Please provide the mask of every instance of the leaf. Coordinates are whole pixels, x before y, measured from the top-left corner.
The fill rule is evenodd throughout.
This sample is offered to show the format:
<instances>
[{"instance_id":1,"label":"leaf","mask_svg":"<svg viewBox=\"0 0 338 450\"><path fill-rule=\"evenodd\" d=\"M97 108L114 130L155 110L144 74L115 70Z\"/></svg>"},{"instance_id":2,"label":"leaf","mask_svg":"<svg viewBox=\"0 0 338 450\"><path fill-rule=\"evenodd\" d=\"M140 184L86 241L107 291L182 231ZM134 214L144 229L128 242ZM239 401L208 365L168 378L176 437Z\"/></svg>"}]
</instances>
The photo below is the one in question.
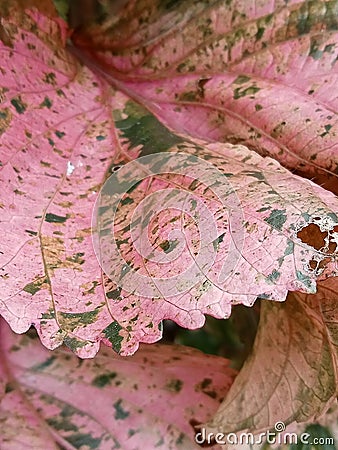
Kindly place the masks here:
<instances>
[{"instance_id":1,"label":"leaf","mask_svg":"<svg viewBox=\"0 0 338 450\"><path fill-rule=\"evenodd\" d=\"M61 448L68 449L85 448L105 450L118 449L130 450L138 448L191 449L199 448L194 442L194 430L189 421L207 421L229 388L235 373L224 358L209 356L188 347L156 345L142 349L135 356L128 358L112 357L111 350L103 348L94 360L81 361L62 347L52 353L44 348L31 332L23 336L15 335L2 320L1 325L1 398L0 415L2 423L0 445L3 450L23 450L29 448L50 450Z\"/></svg>"},{"instance_id":2,"label":"leaf","mask_svg":"<svg viewBox=\"0 0 338 450\"><path fill-rule=\"evenodd\" d=\"M96 194L113 157L112 144L113 140L109 123L110 113L102 97L102 92L112 95L107 85L100 83L91 72L77 63L62 47L65 43L65 23L48 20L35 11L25 17L19 28L14 14L11 19L2 21L3 28L13 47L2 46L1 159L1 222L3 237L1 247L1 288L2 294L1 313L16 331L22 333L35 324L44 343L50 348L56 348L65 338L83 357L95 354L99 348L94 334L109 324L112 319L105 306L99 268L91 245L90 216Z\"/></svg>"},{"instance_id":3,"label":"leaf","mask_svg":"<svg viewBox=\"0 0 338 450\"><path fill-rule=\"evenodd\" d=\"M101 192L98 202L98 241L95 247L102 267L107 276L105 285L107 298L116 321L113 334L106 329L106 337L120 354L129 354L135 351L139 342L153 342L159 334L159 323L166 318L173 318L180 325L187 328L197 328L203 326L205 313L220 318L229 317L232 304L240 303L251 306L257 297L280 301L285 300L288 290L316 293L316 277L336 275L336 245L334 241L338 222L333 211L337 210L335 197L312 183L294 176L272 159L264 159L242 146L211 144L205 146L182 143L171 149L169 154L162 153L146 156L128 164L109 178Z\"/></svg>"},{"instance_id":4,"label":"leaf","mask_svg":"<svg viewBox=\"0 0 338 450\"><path fill-rule=\"evenodd\" d=\"M112 84L119 83L96 66L86 67L74 56L78 51L65 49L68 31L62 19L49 19L34 9L25 13L14 13L2 19L1 123L1 229L3 236L0 255L2 300L0 312L16 332L22 333L34 324L44 344L51 350L64 343L83 358L95 356L101 339L123 354L133 353L141 342L153 342L161 338L160 322L167 317L188 328L202 327L205 313L221 318L228 317L233 303L253 304L257 296L284 301L288 290L315 291L316 278L336 275L337 199L331 193L293 175L271 159L262 157L242 146L212 144L172 133L148 111ZM138 256L122 225L127 227L137 201L168 188L172 189L173 183L181 189L181 194L194 196L189 211L172 221L171 206L147 227L155 253L161 260L144 262L142 252ZM115 230L104 202L99 217L99 228L109 233L100 237L104 245L94 249L92 243L92 213L95 205L100 205L98 192L111 173L126 173L128 162L149 155L153 171L150 178L125 197L116 216L120 223ZM137 283L122 292L120 284L133 274L110 255L112 230L120 237L120 251L130 268L134 266L141 275L151 268L146 285ZM180 169L179 152L185 152L188 159L187 172L158 177L154 167ZM181 237L183 224L187 230L187 249L179 261L170 259L184 248L175 238L176 231ZM168 290L158 289L150 279L164 277ZM199 164L208 164L212 178L207 180ZM197 268L196 279L181 272L191 267ZM175 277L183 273L183 284L170 278L170 269ZM154 196L157 205L165 205L164 198ZM196 213L200 223L186 217ZM150 212L157 212L150 204L144 203ZM114 172L121 164L126 164L121 172ZM149 292L141 292L140 287L151 288ZM108 194L108 205L115 207ZM103 275L98 261L105 266ZM198 225L204 234L198 237ZM314 241L312 231L320 238Z\"/></svg>"},{"instance_id":5,"label":"leaf","mask_svg":"<svg viewBox=\"0 0 338 450\"><path fill-rule=\"evenodd\" d=\"M108 16L106 22L96 22L84 32L82 28L73 38L77 45L83 49L85 55L93 57L118 83L119 87L126 90L150 109L167 125L177 132L212 141L239 143L246 145L263 155L271 156L290 169L297 169L303 176L316 178L319 183L327 183L337 193L338 162L337 157L337 66L338 18L336 1L262 2L258 5L238 0L227 1L179 2L143 0L121 11L119 16L113 20Z\"/></svg>"},{"instance_id":6,"label":"leaf","mask_svg":"<svg viewBox=\"0 0 338 450\"><path fill-rule=\"evenodd\" d=\"M261 317L258 331L252 354L246 362L217 413L207 426L207 430L215 433L218 429L225 433L248 429L257 433L261 430L274 429L275 423L282 421L286 425L295 422L312 422L322 415L337 398L337 345L337 279L332 278L318 284L318 292L314 295L293 292L289 294L287 301L282 304L263 301L261 307Z\"/></svg>"}]
</instances>

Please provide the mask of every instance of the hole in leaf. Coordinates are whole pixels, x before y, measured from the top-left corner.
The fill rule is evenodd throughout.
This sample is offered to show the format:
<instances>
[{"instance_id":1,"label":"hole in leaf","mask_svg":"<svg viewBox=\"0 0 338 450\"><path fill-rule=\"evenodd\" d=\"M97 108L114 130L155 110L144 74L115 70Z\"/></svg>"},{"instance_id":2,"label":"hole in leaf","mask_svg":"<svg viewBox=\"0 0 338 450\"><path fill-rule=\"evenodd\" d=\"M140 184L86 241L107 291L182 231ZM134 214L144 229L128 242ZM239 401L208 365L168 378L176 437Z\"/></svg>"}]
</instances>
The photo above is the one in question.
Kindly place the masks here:
<instances>
[{"instance_id":1,"label":"hole in leaf","mask_svg":"<svg viewBox=\"0 0 338 450\"><path fill-rule=\"evenodd\" d=\"M319 262L317 269L317 270L320 269L324 269L329 263L330 261L331 263L331 258L327 257L325 258Z\"/></svg>"},{"instance_id":2,"label":"hole in leaf","mask_svg":"<svg viewBox=\"0 0 338 450\"><path fill-rule=\"evenodd\" d=\"M309 263L310 268L313 270L315 270L317 267L317 263L313 258Z\"/></svg>"},{"instance_id":3,"label":"hole in leaf","mask_svg":"<svg viewBox=\"0 0 338 450\"><path fill-rule=\"evenodd\" d=\"M327 233L325 232L321 232L319 226L312 223L305 227L297 233L297 237L301 239L302 242L309 245L317 250L319 250L324 247L325 247L325 238L327 237Z\"/></svg>"}]
</instances>

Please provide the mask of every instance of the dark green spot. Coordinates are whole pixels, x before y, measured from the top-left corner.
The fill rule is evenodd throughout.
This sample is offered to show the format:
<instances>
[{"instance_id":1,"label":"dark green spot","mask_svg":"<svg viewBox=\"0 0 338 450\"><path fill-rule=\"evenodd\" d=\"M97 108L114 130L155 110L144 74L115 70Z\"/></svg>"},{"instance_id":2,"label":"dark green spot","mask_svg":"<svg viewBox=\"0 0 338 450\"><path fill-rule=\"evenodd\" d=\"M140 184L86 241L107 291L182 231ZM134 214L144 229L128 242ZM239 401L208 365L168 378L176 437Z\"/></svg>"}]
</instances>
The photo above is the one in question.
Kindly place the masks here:
<instances>
[{"instance_id":1,"label":"dark green spot","mask_svg":"<svg viewBox=\"0 0 338 450\"><path fill-rule=\"evenodd\" d=\"M169 253L173 251L176 248L179 243L179 241L177 240L166 240L162 242L159 245L161 248L165 253Z\"/></svg>"},{"instance_id":2,"label":"dark green spot","mask_svg":"<svg viewBox=\"0 0 338 450\"><path fill-rule=\"evenodd\" d=\"M13 385L10 383L6 383L5 388L5 393L9 393L13 391L15 389Z\"/></svg>"},{"instance_id":3,"label":"dark green spot","mask_svg":"<svg viewBox=\"0 0 338 450\"><path fill-rule=\"evenodd\" d=\"M45 217L45 221L51 223L64 223L67 219L67 217L60 216L52 213L47 213Z\"/></svg>"},{"instance_id":4,"label":"dark green spot","mask_svg":"<svg viewBox=\"0 0 338 450\"><path fill-rule=\"evenodd\" d=\"M177 71L181 73L182 72L183 72L186 66L186 64L184 63L180 63L177 67Z\"/></svg>"},{"instance_id":5,"label":"dark green spot","mask_svg":"<svg viewBox=\"0 0 338 450\"><path fill-rule=\"evenodd\" d=\"M281 230L287 219L287 216L285 215L286 211L285 209L283 210L273 210L270 215L270 216L264 219L267 223L277 230Z\"/></svg>"},{"instance_id":6,"label":"dark green spot","mask_svg":"<svg viewBox=\"0 0 338 450\"><path fill-rule=\"evenodd\" d=\"M120 352L121 348L121 343L123 339L123 338L119 333L121 329L122 331L122 326L116 321L114 321L103 330L103 332L105 336L110 342L112 344L112 348L118 353Z\"/></svg>"},{"instance_id":7,"label":"dark green spot","mask_svg":"<svg viewBox=\"0 0 338 450\"><path fill-rule=\"evenodd\" d=\"M129 412L124 410L121 405L122 403L122 399L119 399L118 401L113 404L113 405L115 409L115 414L114 416L116 420L122 420L126 419L129 415L130 414Z\"/></svg>"},{"instance_id":8,"label":"dark green spot","mask_svg":"<svg viewBox=\"0 0 338 450\"><path fill-rule=\"evenodd\" d=\"M321 135L320 133L320 137L323 137L327 135L332 127L332 125L330 124L328 124L324 126L325 132L324 131Z\"/></svg>"},{"instance_id":9,"label":"dark green spot","mask_svg":"<svg viewBox=\"0 0 338 450\"><path fill-rule=\"evenodd\" d=\"M225 233L222 233L221 235L216 238L213 242L213 246L215 251L219 248L219 244L224 240Z\"/></svg>"},{"instance_id":10,"label":"dark green spot","mask_svg":"<svg viewBox=\"0 0 338 450\"><path fill-rule=\"evenodd\" d=\"M26 228L25 233L26 231L29 235L33 236L37 236L38 233L34 231L31 230L27 230Z\"/></svg>"},{"instance_id":11,"label":"dark green spot","mask_svg":"<svg viewBox=\"0 0 338 450\"><path fill-rule=\"evenodd\" d=\"M73 433L75 434L68 436L70 435L64 437L73 447L77 449L81 448L92 449L98 449L100 446L102 438L94 438L88 433L89 434L79 433Z\"/></svg>"},{"instance_id":12,"label":"dark green spot","mask_svg":"<svg viewBox=\"0 0 338 450\"><path fill-rule=\"evenodd\" d=\"M162 436L156 444L155 443L155 448L161 447L165 442Z\"/></svg>"},{"instance_id":13,"label":"dark green spot","mask_svg":"<svg viewBox=\"0 0 338 450\"><path fill-rule=\"evenodd\" d=\"M81 348L85 346L86 344L86 342L72 337L66 336L64 339L64 344L68 347L73 351L75 351L79 348Z\"/></svg>"},{"instance_id":14,"label":"dark green spot","mask_svg":"<svg viewBox=\"0 0 338 450\"><path fill-rule=\"evenodd\" d=\"M50 357L41 363L38 364L33 366L30 370L32 370L38 372L42 371L47 368L51 366L56 359L56 356L52 356Z\"/></svg>"},{"instance_id":15,"label":"dark green spot","mask_svg":"<svg viewBox=\"0 0 338 450\"><path fill-rule=\"evenodd\" d=\"M183 386L183 381L178 379L173 379L169 381L166 386L167 389L174 392L180 392Z\"/></svg>"},{"instance_id":16,"label":"dark green spot","mask_svg":"<svg viewBox=\"0 0 338 450\"><path fill-rule=\"evenodd\" d=\"M110 372L96 376L93 380L91 384L97 387L101 388L107 385L110 385L112 380L117 376L116 372Z\"/></svg>"},{"instance_id":17,"label":"dark green spot","mask_svg":"<svg viewBox=\"0 0 338 450\"><path fill-rule=\"evenodd\" d=\"M102 135L98 135L97 137L96 135L96 140L98 141L102 141L106 139L106 136Z\"/></svg>"},{"instance_id":18,"label":"dark green spot","mask_svg":"<svg viewBox=\"0 0 338 450\"><path fill-rule=\"evenodd\" d=\"M262 110L263 108L263 106L259 104L255 104L255 110L258 111Z\"/></svg>"},{"instance_id":19,"label":"dark green spot","mask_svg":"<svg viewBox=\"0 0 338 450\"><path fill-rule=\"evenodd\" d=\"M134 191L142 182L142 180L138 181L132 185L133 186L128 189L128 193L130 193Z\"/></svg>"},{"instance_id":20,"label":"dark green spot","mask_svg":"<svg viewBox=\"0 0 338 450\"><path fill-rule=\"evenodd\" d=\"M55 73L49 72L51 73L46 73L44 79L44 81L48 84L55 85L56 81L56 77Z\"/></svg>"},{"instance_id":21,"label":"dark green spot","mask_svg":"<svg viewBox=\"0 0 338 450\"><path fill-rule=\"evenodd\" d=\"M65 136L65 133L58 130L56 130L55 133L56 136L61 139L62 138Z\"/></svg>"},{"instance_id":22,"label":"dark green spot","mask_svg":"<svg viewBox=\"0 0 338 450\"><path fill-rule=\"evenodd\" d=\"M26 192L21 191L17 189L16 188L13 192L17 195L24 195L25 193Z\"/></svg>"},{"instance_id":23,"label":"dark green spot","mask_svg":"<svg viewBox=\"0 0 338 450\"><path fill-rule=\"evenodd\" d=\"M273 282L279 279L280 275L282 275L278 271L274 269L272 273L267 277L268 279L269 280Z\"/></svg>"},{"instance_id":24,"label":"dark green spot","mask_svg":"<svg viewBox=\"0 0 338 450\"><path fill-rule=\"evenodd\" d=\"M293 253L294 249L294 243L290 240L288 240L286 249L285 250L284 255L288 255Z\"/></svg>"},{"instance_id":25,"label":"dark green spot","mask_svg":"<svg viewBox=\"0 0 338 450\"><path fill-rule=\"evenodd\" d=\"M67 257L66 260L77 264L82 264L86 261L83 258L84 254L83 252L79 252L74 254L70 257Z\"/></svg>"},{"instance_id":26,"label":"dark green spot","mask_svg":"<svg viewBox=\"0 0 338 450\"><path fill-rule=\"evenodd\" d=\"M192 102L196 101L199 96L198 92L194 91L188 91L190 92L185 92L180 95L179 94L178 100L183 101Z\"/></svg>"},{"instance_id":27,"label":"dark green spot","mask_svg":"<svg viewBox=\"0 0 338 450\"><path fill-rule=\"evenodd\" d=\"M46 419L47 423L57 430L73 431L78 432L78 426L72 423L71 420L72 418L77 416L80 412L76 409L69 405L65 405L61 411L59 415L52 417ZM52 398L44 396L44 401L52 404L56 400L52 396Z\"/></svg>"},{"instance_id":28,"label":"dark green spot","mask_svg":"<svg viewBox=\"0 0 338 450\"><path fill-rule=\"evenodd\" d=\"M296 273L297 279L301 281L306 287L311 288L312 288L312 284L311 279L308 275L304 274L300 271L297 270Z\"/></svg>"},{"instance_id":29,"label":"dark green spot","mask_svg":"<svg viewBox=\"0 0 338 450\"><path fill-rule=\"evenodd\" d=\"M249 77L245 75L239 75L234 81L233 83L236 84L243 84L249 81L250 81L250 77Z\"/></svg>"},{"instance_id":30,"label":"dark green spot","mask_svg":"<svg viewBox=\"0 0 338 450\"><path fill-rule=\"evenodd\" d=\"M160 2L160 6L168 10L180 6L181 2L181 0L163 0Z\"/></svg>"},{"instance_id":31,"label":"dark green spot","mask_svg":"<svg viewBox=\"0 0 338 450\"><path fill-rule=\"evenodd\" d=\"M173 134L152 115L142 107L133 102L129 101L127 103L124 111L128 117L122 120L116 121L116 125L121 131L124 137L129 140L131 148L138 146L142 146L140 156L144 156L146 155L165 151L183 141L183 139Z\"/></svg>"},{"instance_id":32,"label":"dark green spot","mask_svg":"<svg viewBox=\"0 0 338 450\"><path fill-rule=\"evenodd\" d=\"M258 171L243 171L243 174L253 177L261 181L263 181L265 178L263 173Z\"/></svg>"},{"instance_id":33,"label":"dark green spot","mask_svg":"<svg viewBox=\"0 0 338 450\"><path fill-rule=\"evenodd\" d=\"M256 40L260 40L262 37L264 33L265 29L264 27L259 27L256 34Z\"/></svg>"},{"instance_id":34,"label":"dark green spot","mask_svg":"<svg viewBox=\"0 0 338 450\"><path fill-rule=\"evenodd\" d=\"M26 111L27 105L22 100L20 95L11 99L11 103L14 107L16 109L17 113L22 114Z\"/></svg>"},{"instance_id":35,"label":"dark green spot","mask_svg":"<svg viewBox=\"0 0 338 450\"><path fill-rule=\"evenodd\" d=\"M318 60L322 57L323 53L323 51L319 50L318 45L316 41L313 41L311 44L310 50L309 53L309 57L310 55L313 59Z\"/></svg>"},{"instance_id":36,"label":"dark green spot","mask_svg":"<svg viewBox=\"0 0 338 450\"><path fill-rule=\"evenodd\" d=\"M53 429L57 430L72 431L78 431L78 427L70 422L69 420L61 417L50 417L52 418L47 418L45 419L49 426L50 425Z\"/></svg>"},{"instance_id":37,"label":"dark green spot","mask_svg":"<svg viewBox=\"0 0 338 450\"><path fill-rule=\"evenodd\" d=\"M117 289L110 291L106 293L107 298L116 300L119 299L120 299L121 288L117 288Z\"/></svg>"},{"instance_id":38,"label":"dark green spot","mask_svg":"<svg viewBox=\"0 0 338 450\"><path fill-rule=\"evenodd\" d=\"M83 326L94 323L96 319L100 309L98 308L96 309L91 311L76 313L72 313L60 312L60 320L61 318L67 321L67 327L70 328L75 328L78 326Z\"/></svg>"},{"instance_id":39,"label":"dark green spot","mask_svg":"<svg viewBox=\"0 0 338 450\"><path fill-rule=\"evenodd\" d=\"M50 312L45 313L44 312L41 316L42 319L55 319L55 311L53 310L48 311Z\"/></svg>"},{"instance_id":40,"label":"dark green spot","mask_svg":"<svg viewBox=\"0 0 338 450\"><path fill-rule=\"evenodd\" d=\"M238 88L234 89L233 96L234 99L236 100L242 97L249 95L253 95L259 91L260 91L260 88L256 86L250 86L245 89L241 88Z\"/></svg>"},{"instance_id":41,"label":"dark green spot","mask_svg":"<svg viewBox=\"0 0 338 450\"><path fill-rule=\"evenodd\" d=\"M126 198L122 199L120 203L122 206L134 203L134 200L130 197L124 197Z\"/></svg>"},{"instance_id":42,"label":"dark green spot","mask_svg":"<svg viewBox=\"0 0 338 450\"><path fill-rule=\"evenodd\" d=\"M52 105L52 101L46 96L43 101L40 105L40 107L48 107L46 108L50 109Z\"/></svg>"},{"instance_id":43,"label":"dark green spot","mask_svg":"<svg viewBox=\"0 0 338 450\"><path fill-rule=\"evenodd\" d=\"M333 52L335 48L336 44L330 44L326 45L323 51L324 52L333 53Z\"/></svg>"},{"instance_id":44,"label":"dark green spot","mask_svg":"<svg viewBox=\"0 0 338 450\"><path fill-rule=\"evenodd\" d=\"M184 437L185 437L184 433L181 432L175 442L175 445L178 446L182 445L184 442Z\"/></svg>"},{"instance_id":45,"label":"dark green spot","mask_svg":"<svg viewBox=\"0 0 338 450\"><path fill-rule=\"evenodd\" d=\"M41 286L45 283L47 282L46 278L43 278L36 281L30 283L26 285L23 289L23 291L24 291L32 295L33 295L39 291L41 290Z\"/></svg>"}]
</instances>

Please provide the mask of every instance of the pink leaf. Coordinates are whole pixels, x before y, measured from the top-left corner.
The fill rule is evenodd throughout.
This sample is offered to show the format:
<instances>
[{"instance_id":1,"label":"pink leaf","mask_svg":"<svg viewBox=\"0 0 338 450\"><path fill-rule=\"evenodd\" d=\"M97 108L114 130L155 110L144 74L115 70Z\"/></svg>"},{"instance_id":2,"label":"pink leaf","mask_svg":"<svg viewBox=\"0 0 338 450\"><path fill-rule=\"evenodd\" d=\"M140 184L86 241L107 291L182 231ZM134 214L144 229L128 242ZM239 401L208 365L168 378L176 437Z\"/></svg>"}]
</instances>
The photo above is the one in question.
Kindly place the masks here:
<instances>
[{"instance_id":1,"label":"pink leaf","mask_svg":"<svg viewBox=\"0 0 338 450\"><path fill-rule=\"evenodd\" d=\"M241 430L249 430L256 433L274 428L275 423L282 421L286 425L295 422L312 422L318 419L337 398L337 310L336 306L337 292L337 279L331 279L320 283L317 294L313 295L297 293L290 293L286 302L282 304L263 301L262 306L260 323L252 354L245 363L220 408L212 420L207 426L207 430L214 433L221 432L226 433Z\"/></svg>"},{"instance_id":2,"label":"pink leaf","mask_svg":"<svg viewBox=\"0 0 338 450\"><path fill-rule=\"evenodd\" d=\"M0 414L2 422L0 445L2 450L23 450L28 448L52 450L63 447L68 450L87 447L108 450L120 448L131 450L136 448L195 449L199 448L194 442L194 429L190 423L208 421L231 385L234 372L223 357L207 356L196 350L180 346L154 346L141 349L137 355L129 358L112 357L111 351L106 348L100 350L95 360L81 361L63 348L50 352L41 346L33 332L23 336L13 334L2 320L1 325L1 403Z\"/></svg>"},{"instance_id":3,"label":"pink leaf","mask_svg":"<svg viewBox=\"0 0 338 450\"><path fill-rule=\"evenodd\" d=\"M47 348L54 348L64 342L83 358L96 354L101 338L125 355L136 351L140 342L154 342L161 337L159 323L169 317L185 327L195 328L203 325L205 313L224 318L229 316L232 303L252 304L257 296L284 301L288 290L315 292L316 278L336 275L337 198L317 185L293 175L270 158L264 158L242 146L207 142L174 134L131 98L141 96L90 62L91 69L83 65L64 48L67 30L63 21L49 19L33 10L24 15L13 13L9 19L2 19L2 58L0 126L1 134L1 229L3 236L0 253L2 298L0 311L15 332L25 332L33 323ZM152 153L169 151L169 167L182 150L192 159L197 156L221 176L221 200L195 164L189 161L187 174L159 178L155 172L126 198L116 216L119 223L116 230L103 204L102 220L109 219L100 229L108 232L102 246L94 250L91 239L91 215L101 187L118 165ZM188 246L181 259L163 266L161 261L152 261L149 253L138 255L133 240L122 227L129 227L134 203L165 188L172 188L173 182L199 200L197 211L205 234L203 240L198 237L198 226L182 214L174 219L169 210L158 217L158 224L150 223L149 230L155 253L165 260L170 250L170 233L176 233L178 225L186 224ZM152 295L140 291L140 286L135 282L132 292L119 284L125 273L115 271L134 267L150 279L164 277L171 281L170 269L178 278L188 267L201 264L195 282L173 279L172 287ZM119 266L109 252L113 232L120 237L120 250L129 267ZM145 105L161 116L158 104L150 102L149 91L144 92ZM181 123L175 110L175 129L186 123L193 127L192 116ZM146 74L140 73L140 79L150 74L147 61L142 61ZM180 93L179 79L168 82ZM164 156L153 155L151 161L160 163ZM181 24L181 11L171 18ZM315 230L318 239L311 239L308 229ZM159 23L168 26L165 14ZM197 26L193 18L186 28ZM142 85L132 80L134 90ZM163 203L161 197L155 197L159 206ZM96 254L104 268L103 276ZM140 231L137 227L131 227L130 232ZM127 38L124 43L130 56ZM124 93L110 84L118 85Z\"/></svg>"},{"instance_id":4,"label":"pink leaf","mask_svg":"<svg viewBox=\"0 0 338 450\"><path fill-rule=\"evenodd\" d=\"M107 308L101 281L101 273L91 242L91 213L99 188L116 153L116 138L110 115L111 108L119 109L127 100L126 96L114 92L104 81L100 80L89 70L79 64L61 45L65 31L65 24L49 20L35 12L29 14L18 29L15 23L16 16L12 15L11 20L3 19L2 25L8 39L13 40L13 48L2 44L1 107L0 113L1 133L1 228L3 237L1 244L1 313L16 332L23 333L33 322L47 348L54 348L65 341L83 357L93 356L99 350L98 334L113 320Z\"/></svg>"},{"instance_id":5,"label":"pink leaf","mask_svg":"<svg viewBox=\"0 0 338 450\"><path fill-rule=\"evenodd\" d=\"M327 182L328 173L332 176L331 187L337 191L338 162L337 157L337 91L338 79L336 59L337 51L337 14L331 2L284 1L255 3L236 0L228 3L212 1L205 3L190 1L180 4L147 1L127 6L116 20L97 25L75 36L76 43L103 64L106 71L119 81L121 87L130 91L170 127L177 132L208 140L245 144L263 155L272 156L288 168L296 169L307 176L318 176L318 182Z\"/></svg>"},{"instance_id":6,"label":"pink leaf","mask_svg":"<svg viewBox=\"0 0 338 450\"><path fill-rule=\"evenodd\" d=\"M99 226L100 240L97 249L103 269L110 280L106 279L107 300L116 320L113 330L109 327L104 333L116 350L124 354L134 353L139 342L152 342L159 338L159 323L166 318L171 318L185 328L200 328L204 322L203 313L220 318L229 317L232 304L241 303L250 307L257 297L280 301L285 300L288 290L316 293L316 277L337 275L336 258L337 247L335 243L338 220L334 212L338 209L337 197L308 181L295 176L271 159L263 158L244 147L220 144L199 145L186 143L170 150L184 153L153 154L128 164L108 180L99 198ZM141 233L144 229L149 237L149 248L141 246L148 238ZM125 186L130 175L136 189ZM184 203L180 199L180 193L184 193Z\"/></svg>"}]
</instances>

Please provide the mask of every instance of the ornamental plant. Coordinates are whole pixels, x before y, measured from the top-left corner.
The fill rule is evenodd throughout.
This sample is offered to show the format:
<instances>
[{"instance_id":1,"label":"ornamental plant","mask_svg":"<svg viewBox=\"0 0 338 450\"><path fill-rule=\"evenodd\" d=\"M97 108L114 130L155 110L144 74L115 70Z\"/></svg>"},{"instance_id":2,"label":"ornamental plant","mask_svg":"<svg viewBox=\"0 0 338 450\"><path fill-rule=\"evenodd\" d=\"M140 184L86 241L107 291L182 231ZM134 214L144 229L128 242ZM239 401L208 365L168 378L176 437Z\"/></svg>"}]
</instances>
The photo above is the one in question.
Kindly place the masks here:
<instances>
[{"instance_id":1,"label":"ornamental plant","mask_svg":"<svg viewBox=\"0 0 338 450\"><path fill-rule=\"evenodd\" d=\"M173 1L165 0L75 2L65 17L66 3L32 0L0 2L0 163L1 371L1 449L170 449L198 449L195 433L202 429L211 435L248 432L256 434L273 429L278 422L291 427L319 420L336 402L337 384L338 166L337 119L338 97L338 2L333 0L254 2L235 0ZM236 304L251 307L261 299L258 331L249 357L237 372L225 357L208 355L190 347L160 344L164 319L191 330L203 327L206 315L222 320L230 318ZM209 447L221 448L214 439Z\"/></svg>"}]
</instances>

